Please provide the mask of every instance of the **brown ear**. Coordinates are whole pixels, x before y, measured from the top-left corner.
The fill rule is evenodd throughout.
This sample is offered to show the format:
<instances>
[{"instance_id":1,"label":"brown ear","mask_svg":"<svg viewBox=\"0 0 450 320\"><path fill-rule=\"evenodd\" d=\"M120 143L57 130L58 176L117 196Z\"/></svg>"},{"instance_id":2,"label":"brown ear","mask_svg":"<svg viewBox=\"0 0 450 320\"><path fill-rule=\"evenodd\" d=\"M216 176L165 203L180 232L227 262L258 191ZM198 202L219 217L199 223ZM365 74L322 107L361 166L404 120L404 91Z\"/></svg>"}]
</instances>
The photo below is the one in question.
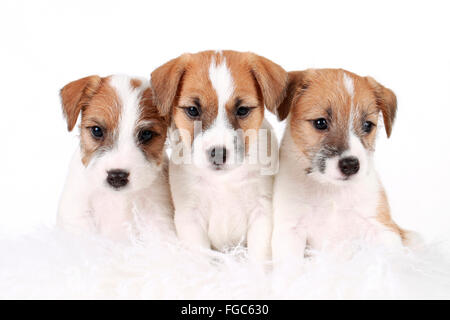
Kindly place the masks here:
<instances>
[{"instance_id":1,"label":"brown ear","mask_svg":"<svg viewBox=\"0 0 450 320\"><path fill-rule=\"evenodd\" d=\"M151 83L154 101L161 115L163 116L167 115L170 111L174 102L175 96L176 96L181 79L186 69L187 63L189 58L189 54L185 54L170 61L154 70L151 74Z\"/></svg>"},{"instance_id":2,"label":"brown ear","mask_svg":"<svg viewBox=\"0 0 450 320\"><path fill-rule=\"evenodd\" d=\"M278 119L281 121L285 119L288 115L293 104L295 99L307 88L307 82L306 77L307 71L294 71L288 73L288 83L286 91L286 95L285 98L278 108L277 113Z\"/></svg>"},{"instance_id":3,"label":"brown ear","mask_svg":"<svg viewBox=\"0 0 450 320\"><path fill-rule=\"evenodd\" d=\"M71 82L65 86L60 90L60 94L62 103L63 112L66 119L68 127L68 131L71 131L77 122L78 116L81 110L95 93L99 86L101 82L101 78L95 75L87 77Z\"/></svg>"},{"instance_id":4,"label":"brown ear","mask_svg":"<svg viewBox=\"0 0 450 320\"><path fill-rule=\"evenodd\" d=\"M279 65L265 58L251 53L250 60L251 71L257 82L261 90L265 105L269 111L275 113L278 106L283 100L287 83L287 72Z\"/></svg>"},{"instance_id":5,"label":"brown ear","mask_svg":"<svg viewBox=\"0 0 450 320\"><path fill-rule=\"evenodd\" d=\"M386 132L388 139L390 136L392 131L392 127L395 119L397 108L397 100L395 95L393 91L387 88L386 88L370 77L366 77L369 83L372 87L377 101L377 104L382 113Z\"/></svg>"}]
</instances>

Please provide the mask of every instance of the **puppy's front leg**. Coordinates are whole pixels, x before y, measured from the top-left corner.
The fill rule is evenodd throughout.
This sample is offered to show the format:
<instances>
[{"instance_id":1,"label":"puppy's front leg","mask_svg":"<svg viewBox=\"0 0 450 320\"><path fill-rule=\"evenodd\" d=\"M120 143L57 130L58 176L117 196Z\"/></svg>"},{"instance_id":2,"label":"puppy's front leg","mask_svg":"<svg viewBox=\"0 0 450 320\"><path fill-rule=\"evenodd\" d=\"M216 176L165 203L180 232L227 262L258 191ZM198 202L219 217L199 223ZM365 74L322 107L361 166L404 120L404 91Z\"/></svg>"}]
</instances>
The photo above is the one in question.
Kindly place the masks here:
<instances>
[{"instance_id":1,"label":"puppy's front leg","mask_svg":"<svg viewBox=\"0 0 450 320\"><path fill-rule=\"evenodd\" d=\"M186 209L182 210L176 210L174 220L177 234L179 239L190 247L192 248L209 249L211 248L211 244L207 234L206 229L201 223L199 216L199 212L194 209Z\"/></svg>"},{"instance_id":2,"label":"puppy's front leg","mask_svg":"<svg viewBox=\"0 0 450 320\"><path fill-rule=\"evenodd\" d=\"M281 263L287 260L294 258L298 258L302 259L304 256L306 245L306 232L302 231L298 231L295 227L296 226L289 223L275 223L274 226L272 241L272 249L273 261L276 263Z\"/></svg>"},{"instance_id":3,"label":"puppy's front leg","mask_svg":"<svg viewBox=\"0 0 450 320\"><path fill-rule=\"evenodd\" d=\"M272 240L272 254L274 263L281 263L293 258L298 258L303 259L306 247L307 237L306 227L299 226L299 218L296 208L301 209L296 206L291 206L288 208L285 206L280 206L275 203L274 206L274 226Z\"/></svg>"},{"instance_id":4,"label":"puppy's front leg","mask_svg":"<svg viewBox=\"0 0 450 320\"><path fill-rule=\"evenodd\" d=\"M262 263L266 262L270 260L271 254L271 246L272 224L272 220L271 203L267 202L263 207L257 210L254 215L251 223L248 228L247 235L247 242L249 258L250 260L258 263Z\"/></svg>"},{"instance_id":5,"label":"puppy's front leg","mask_svg":"<svg viewBox=\"0 0 450 320\"><path fill-rule=\"evenodd\" d=\"M307 240L307 233L306 228L308 224L305 221L305 215L309 209L301 204L298 198L299 189L297 185L290 183L290 172L286 171L287 166L284 166L284 169L281 169L275 181L273 199L273 218L272 255L274 263L278 264L296 258L303 259Z\"/></svg>"}]
</instances>

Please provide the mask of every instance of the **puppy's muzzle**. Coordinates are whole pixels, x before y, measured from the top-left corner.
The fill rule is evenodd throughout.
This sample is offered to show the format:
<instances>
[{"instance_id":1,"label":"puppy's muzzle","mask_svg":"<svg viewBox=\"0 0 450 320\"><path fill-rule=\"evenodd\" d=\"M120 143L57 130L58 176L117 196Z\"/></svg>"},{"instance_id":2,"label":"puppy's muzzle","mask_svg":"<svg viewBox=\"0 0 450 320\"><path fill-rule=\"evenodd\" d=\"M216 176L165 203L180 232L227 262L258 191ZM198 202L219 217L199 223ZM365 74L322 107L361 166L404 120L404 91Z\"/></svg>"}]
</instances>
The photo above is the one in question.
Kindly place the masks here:
<instances>
[{"instance_id":1,"label":"puppy's muzzle","mask_svg":"<svg viewBox=\"0 0 450 320\"><path fill-rule=\"evenodd\" d=\"M359 161L356 157L347 157L340 159L338 165L341 172L347 177L356 174L359 170L360 166Z\"/></svg>"},{"instance_id":2,"label":"puppy's muzzle","mask_svg":"<svg viewBox=\"0 0 450 320\"><path fill-rule=\"evenodd\" d=\"M123 170L117 169L113 170L111 170L107 172L107 179L106 179L109 185L116 189L118 189L127 185L128 183L129 172Z\"/></svg>"},{"instance_id":3,"label":"puppy's muzzle","mask_svg":"<svg viewBox=\"0 0 450 320\"><path fill-rule=\"evenodd\" d=\"M218 167L225 164L227 159L227 149L223 146L215 146L207 151L207 157L210 163L216 167Z\"/></svg>"}]
</instances>

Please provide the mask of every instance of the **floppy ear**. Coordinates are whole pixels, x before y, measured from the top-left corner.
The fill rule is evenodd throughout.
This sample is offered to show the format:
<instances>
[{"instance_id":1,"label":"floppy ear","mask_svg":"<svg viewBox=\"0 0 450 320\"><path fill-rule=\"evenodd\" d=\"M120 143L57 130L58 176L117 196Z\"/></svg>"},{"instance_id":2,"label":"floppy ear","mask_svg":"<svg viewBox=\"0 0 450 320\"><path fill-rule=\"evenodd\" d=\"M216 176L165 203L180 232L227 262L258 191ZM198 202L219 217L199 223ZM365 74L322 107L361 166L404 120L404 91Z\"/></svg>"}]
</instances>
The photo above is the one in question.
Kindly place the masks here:
<instances>
[{"instance_id":1,"label":"floppy ear","mask_svg":"<svg viewBox=\"0 0 450 320\"><path fill-rule=\"evenodd\" d=\"M397 108L397 100L395 95L393 91L387 88L386 88L370 77L366 77L374 92L377 102L377 104L382 113L386 132L388 139L390 136L392 131L392 127L395 119Z\"/></svg>"},{"instance_id":2,"label":"floppy ear","mask_svg":"<svg viewBox=\"0 0 450 320\"><path fill-rule=\"evenodd\" d=\"M71 131L77 122L78 116L83 107L87 104L90 99L95 93L99 86L101 82L101 78L96 75L87 77L71 82L62 88L60 91L61 102L62 102L63 113L67 121L68 131Z\"/></svg>"},{"instance_id":3,"label":"floppy ear","mask_svg":"<svg viewBox=\"0 0 450 320\"><path fill-rule=\"evenodd\" d=\"M251 71L259 86L264 100L264 103L268 110L276 114L276 110L278 106L283 100L285 93L287 81L287 72L279 65L265 58L251 53L250 62Z\"/></svg>"},{"instance_id":4,"label":"floppy ear","mask_svg":"<svg viewBox=\"0 0 450 320\"><path fill-rule=\"evenodd\" d=\"M284 99L278 108L277 112L278 120L282 121L287 117L293 104L295 99L300 96L303 91L307 89L307 84L306 75L307 71L294 71L288 73L288 81L285 98Z\"/></svg>"},{"instance_id":5,"label":"floppy ear","mask_svg":"<svg viewBox=\"0 0 450 320\"><path fill-rule=\"evenodd\" d=\"M189 54L185 54L168 62L154 70L151 74L151 84L153 92L153 97L159 111L162 116L166 116L171 110L182 77L185 72L187 64L189 58Z\"/></svg>"}]
</instances>

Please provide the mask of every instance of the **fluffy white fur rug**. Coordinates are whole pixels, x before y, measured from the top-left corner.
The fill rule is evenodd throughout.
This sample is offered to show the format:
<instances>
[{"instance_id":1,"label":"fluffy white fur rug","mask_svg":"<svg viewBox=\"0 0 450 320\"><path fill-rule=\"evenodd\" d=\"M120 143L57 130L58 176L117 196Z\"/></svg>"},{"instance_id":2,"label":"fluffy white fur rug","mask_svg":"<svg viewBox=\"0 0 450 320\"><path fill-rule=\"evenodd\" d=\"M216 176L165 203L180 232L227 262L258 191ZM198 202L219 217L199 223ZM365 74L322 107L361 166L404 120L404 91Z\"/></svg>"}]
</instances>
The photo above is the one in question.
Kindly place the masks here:
<instances>
[{"instance_id":1,"label":"fluffy white fur rug","mask_svg":"<svg viewBox=\"0 0 450 320\"><path fill-rule=\"evenodd\" d=\"M193 253L174 243L163 243L157 239L131 244L119 244L95 237L79 238L54 229L42 229L32 234L15 238L0 236L0 299L31 298L93 299L97 298L180 299L305 299L328 298L334 299L397 298L411 299L416 298L450 298L450 266L448 246L443 244L429 244L414 252L389 253L380 248L361 247L353 257L346 259L320 253L312 253L312 257L301 267L294 262L279 272L263 271L248 263L244 249L236 248L225 254L215 252Z\"/></svg>"}]
</instances>

